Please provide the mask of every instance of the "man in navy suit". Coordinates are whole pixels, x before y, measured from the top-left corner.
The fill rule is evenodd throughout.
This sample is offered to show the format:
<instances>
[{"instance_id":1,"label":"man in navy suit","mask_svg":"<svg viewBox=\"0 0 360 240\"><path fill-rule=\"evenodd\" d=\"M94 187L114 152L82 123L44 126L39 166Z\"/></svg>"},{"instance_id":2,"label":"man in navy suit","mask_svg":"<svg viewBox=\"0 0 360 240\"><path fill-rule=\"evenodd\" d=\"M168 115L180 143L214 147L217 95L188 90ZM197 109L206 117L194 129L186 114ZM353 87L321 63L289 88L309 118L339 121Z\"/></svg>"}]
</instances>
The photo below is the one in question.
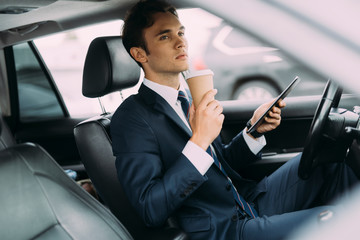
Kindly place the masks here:
<instances>
[{"instance_id":1,"label":"man in navy suit","mask_svg":"<svg viewBox=\"0 0 360 240\"><path fill-rule=\"evenodd\" d=\"M125 21L123 32L123 43L128 52L144 71L145 77L138 94L130 97L123 102L112 117L111 132L119 180L123 186L130 201L148 226L162 226L170 216L175 218L183 230L187 232L191 239L221 240L238 239L283 239L305 219L311 219L316 223L318 214L331 207L316 205L321 196L332 197L340 189L346 188L355 178L346 165L318 168L309 180L300 180L297 175L299 156L291 160L270 176L258 183L243 178L238 174L238 170L261 157L261 150L266 143L263 134L274 129L281 123L281 109L286 105L283 101L273 108L263 123L259 126L257 135L253 136L242 131L227 145L222 144L219 136L224 118L221 105L215 100L216 90L207 92L197 108L192 105L189 110L189 116L185 115L178 95L180 91L191 103L191 97L181 79L181 72L188 70L187 42L185 36L185 27L180 23L175 9L163 1L141 1L132 8ZM268 102L259 107L249 122L254 123L272 102ZM339 189L335 189L332 180L337 173L347 174L336 183Z\"/></svg>"}]
</instances>

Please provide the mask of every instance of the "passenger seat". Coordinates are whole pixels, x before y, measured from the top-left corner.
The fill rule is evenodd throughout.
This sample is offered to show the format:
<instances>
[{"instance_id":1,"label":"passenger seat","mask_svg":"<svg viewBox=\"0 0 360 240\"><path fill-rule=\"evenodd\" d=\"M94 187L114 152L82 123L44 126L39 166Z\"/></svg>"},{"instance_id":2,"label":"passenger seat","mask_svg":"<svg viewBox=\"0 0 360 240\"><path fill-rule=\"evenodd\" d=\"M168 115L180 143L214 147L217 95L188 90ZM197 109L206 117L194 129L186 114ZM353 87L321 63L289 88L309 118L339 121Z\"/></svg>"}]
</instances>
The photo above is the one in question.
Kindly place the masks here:
<instances>
[{"instance_id":1,"label":"passenger seat","mask_svg":"<svg viewBox=\"0 0 360 240\"><path fill-rule=\"evenodd\" d=\"M38 145L29 143L10 147L0 152L0 227L1 239L21 240L24 239L60 239L64 240L69 239L87 240L108 239L132 240L133 239L128 232L118 220L100 203L72 180L46 151Z\"/></svg>"}]
</instances>

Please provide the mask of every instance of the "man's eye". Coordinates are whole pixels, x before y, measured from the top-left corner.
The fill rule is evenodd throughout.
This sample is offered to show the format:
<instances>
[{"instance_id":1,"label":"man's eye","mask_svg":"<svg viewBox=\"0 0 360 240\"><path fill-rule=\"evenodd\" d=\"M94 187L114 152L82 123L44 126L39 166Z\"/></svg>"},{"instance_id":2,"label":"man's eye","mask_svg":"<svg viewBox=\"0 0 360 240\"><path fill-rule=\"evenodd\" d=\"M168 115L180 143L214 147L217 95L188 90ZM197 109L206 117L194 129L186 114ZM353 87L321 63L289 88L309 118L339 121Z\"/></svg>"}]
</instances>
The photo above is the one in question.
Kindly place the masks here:
<instances>
[{"instance_id":1,"label":"man's eye","mask_svg":"<svg viewBox=\"0 0 360 240\"><path fill-rule=\"evenodd\" d=\"M186 34L183 32L179 32L178 36L179 35L180 36L184 36Z\"/></svg>"},{"instance_id":2,"label":"man's eye","mask_svg":"<svg viewBox=\"0 0 360 240\"><path fill-rule=\"evenodd\" d=\"M164 35L165 36L161 36L160 39L161 40L169 39L168 38L168 36Z\"/></svg>"}]
</instances>

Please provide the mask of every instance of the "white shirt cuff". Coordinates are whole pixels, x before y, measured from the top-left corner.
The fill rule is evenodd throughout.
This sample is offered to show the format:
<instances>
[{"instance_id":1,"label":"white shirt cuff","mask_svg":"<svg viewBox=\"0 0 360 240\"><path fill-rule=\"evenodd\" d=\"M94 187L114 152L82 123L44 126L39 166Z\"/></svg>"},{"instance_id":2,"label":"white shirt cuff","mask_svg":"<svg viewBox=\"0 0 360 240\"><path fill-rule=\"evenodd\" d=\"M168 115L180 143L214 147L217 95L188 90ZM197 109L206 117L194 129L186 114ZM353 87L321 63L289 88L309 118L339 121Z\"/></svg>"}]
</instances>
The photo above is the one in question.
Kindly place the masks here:
<instances>
[{"instance_id":1,"label":"white shirt cuff","mask_svg":"<svg viewBox=\"0 0 360 240\"><path fill-rule=\"evenodd\" d=\"M243 130L243 135L244 139L247 144L249 148L252 152L254 155L258 154L266 144L266 140L264 136L262 136L256 139L256 140L252 138L246 134L246 129Z\"/></svg>"},{"instance_id":2,"label":"white shirt cuff","mask_svg":"<svg viewBox=\"0 0 360 240\"><path fill-rule=\"evenodd\" d=\"M200 147L194 143L190 141L188 141L185 147L182 152L189 160L199 172L200 174L205 175L205 174L213 163L213 160L209 154Z\"/></svg>"}]
</instances>

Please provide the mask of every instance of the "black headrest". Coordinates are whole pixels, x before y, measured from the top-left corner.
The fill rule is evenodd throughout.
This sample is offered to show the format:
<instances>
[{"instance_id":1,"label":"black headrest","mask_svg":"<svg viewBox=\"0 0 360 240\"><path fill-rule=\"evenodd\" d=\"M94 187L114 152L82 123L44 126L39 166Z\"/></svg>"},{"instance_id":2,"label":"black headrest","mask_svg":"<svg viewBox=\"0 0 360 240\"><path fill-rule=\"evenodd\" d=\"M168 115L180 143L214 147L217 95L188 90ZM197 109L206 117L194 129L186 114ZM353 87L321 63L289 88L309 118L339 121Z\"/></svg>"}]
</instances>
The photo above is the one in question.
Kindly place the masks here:
<instances>
[{"instance_id":1,"label":"black headrest","mask_svg":"<svg viewBox=\"0 0 360 240\"><path fill-rule=\"evenodd\" d=\"M124 47L120 36L111 36L109 37L100 37L93 40L89 47L86 58L83 75L83 79L82 92L84 96L92 98L104 96L105 95L117 91L134 86L138 83L140 75L140 68L136 63L129 55Z\"/></svg>"}]
</instances>

